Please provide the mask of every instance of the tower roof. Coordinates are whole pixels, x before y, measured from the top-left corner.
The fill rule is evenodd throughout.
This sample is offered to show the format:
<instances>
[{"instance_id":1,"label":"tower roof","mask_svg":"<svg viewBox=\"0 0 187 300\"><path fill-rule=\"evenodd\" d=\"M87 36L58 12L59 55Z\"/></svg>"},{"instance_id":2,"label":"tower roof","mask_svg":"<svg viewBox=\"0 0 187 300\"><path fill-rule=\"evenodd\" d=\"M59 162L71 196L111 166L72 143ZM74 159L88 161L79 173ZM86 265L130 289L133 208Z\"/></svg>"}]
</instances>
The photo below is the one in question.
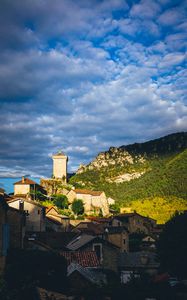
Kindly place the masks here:
<instances>
[{"instance_id":1,"label":"tower roof","mask_svg":"<svg viewBox=\"0 0 187 300\"><path fill-rule=\"evenodd\" d=\"M53 156L67 156L61 151L56 152L58 153L53 154Z\"/></svg>"}]
</instances>

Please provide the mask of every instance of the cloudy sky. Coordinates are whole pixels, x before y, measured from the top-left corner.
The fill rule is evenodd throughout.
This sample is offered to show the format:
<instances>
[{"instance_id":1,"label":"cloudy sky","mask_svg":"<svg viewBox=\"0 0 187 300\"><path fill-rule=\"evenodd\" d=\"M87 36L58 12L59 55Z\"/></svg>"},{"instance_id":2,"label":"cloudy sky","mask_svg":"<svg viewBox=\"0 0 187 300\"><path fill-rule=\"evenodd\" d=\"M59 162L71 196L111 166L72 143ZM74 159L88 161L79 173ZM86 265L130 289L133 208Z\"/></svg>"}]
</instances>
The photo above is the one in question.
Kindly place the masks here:
<instances>
[{"instance_id":1,"label":"cloudy sky","mask_svg":"<svg viewBox=\"0 0 187 300\"><path fill-rule=\"evenodd\" d=\"M87 163L101 151L107 150L111 146L116 146L153 139L170 133L187 130L187 109L186 105L187 85L186 61L187 29L187 1L172 0L54 0L0 0L0 103L1 107L0 130L1 143L0 152L0 176L8 176L29 174L51 176L52 168L51 154L61 149L69 156L69 171L75 170L80 163Z\"/></svg>"}]
</instances>

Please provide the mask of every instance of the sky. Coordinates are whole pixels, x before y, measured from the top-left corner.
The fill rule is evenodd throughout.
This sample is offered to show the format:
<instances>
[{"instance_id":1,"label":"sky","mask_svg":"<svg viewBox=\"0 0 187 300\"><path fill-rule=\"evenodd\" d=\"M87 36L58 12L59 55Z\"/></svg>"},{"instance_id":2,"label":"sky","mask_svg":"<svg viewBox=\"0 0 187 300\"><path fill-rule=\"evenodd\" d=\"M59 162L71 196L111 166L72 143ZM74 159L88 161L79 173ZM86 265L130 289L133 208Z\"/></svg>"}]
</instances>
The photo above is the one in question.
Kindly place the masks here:
<instances>
[{"instance_id":1,"label":"sky","mask_svg":"<svg viewBox=\"0 0 187 300\"><path fill-rule=\"evenodd\" d=\"M186 56L187 34L187 1L173 0L61 0L0 0L0 137L0 177L19 176L25 175L50 177L52 173L52 165L51 154L61 150L69 156L68 172L75 171L81 163L87 164L101 151L105 151L111 146L119 146L137 142L141 142L160 137L168 134L187 130L187 87Z\"/></svg>"}]
</instances>

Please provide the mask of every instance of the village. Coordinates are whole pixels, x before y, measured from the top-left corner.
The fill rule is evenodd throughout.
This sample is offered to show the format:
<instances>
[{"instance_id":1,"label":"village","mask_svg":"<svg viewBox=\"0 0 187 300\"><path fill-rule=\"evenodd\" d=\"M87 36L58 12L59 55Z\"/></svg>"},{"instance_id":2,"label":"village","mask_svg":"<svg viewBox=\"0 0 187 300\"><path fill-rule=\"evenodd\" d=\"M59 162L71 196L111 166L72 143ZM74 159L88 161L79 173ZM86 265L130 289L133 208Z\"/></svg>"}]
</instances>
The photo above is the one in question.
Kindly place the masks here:
<instances>
[{"instance_id":1,"label":"village","mask_svg":"<svg viewBox=\"0 0 187 300\"><path fill-rule=\"evenodd\" d=\"M96 299L89 293L97 290L104 291L100 295L101 299L114 299L109 292L102 289L111 285L111 277L116 286L124 286L143 277L151 279L154 283L169 279L166 274L159 275L160 264L156 254L156 245L164 225L158 225L154 219L140 215L135 211L114 212L111 208L115 200L107 197L103 191L95 191L83 189L76 189L68 184L67 167L68 157L62 152L52 155L53 163L53 174L52 178L41 179L40 185L29 178L24 177L19 181L14 183L14 195L7 195L2 189L0 195L0 273L3 274L7 261L7 256L10 251L20 250L28 252L37 251L44 253L54 253L65 259L66 265L66 272L65 276L68 283L68 292L64 286L64 282L59 281L63 292L48 290L42 286L35 286L38 299L44 300L51 299L55 300L62 299ZM57 202L51 200L56 196ZM61 205L65 199L65 205Z\"/></svg>"}]
</instances>

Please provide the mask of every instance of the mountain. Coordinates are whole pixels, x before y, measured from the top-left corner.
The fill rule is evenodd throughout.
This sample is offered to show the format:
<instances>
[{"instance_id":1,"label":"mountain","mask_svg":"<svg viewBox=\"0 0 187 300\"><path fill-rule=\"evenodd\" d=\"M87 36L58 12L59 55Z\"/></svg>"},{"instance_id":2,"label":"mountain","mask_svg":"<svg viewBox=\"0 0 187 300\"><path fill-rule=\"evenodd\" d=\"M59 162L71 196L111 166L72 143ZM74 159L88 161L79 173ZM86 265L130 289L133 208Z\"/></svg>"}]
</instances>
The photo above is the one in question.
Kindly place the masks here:
<instances>
[{"instance_id":1,"label":"mountain","mask_svg":"<svg viewBox=\"0 0 187 300\"><path fill-rule=\"evenodd\" d=\"M180 210L187 209L187 132L176 133L154 140L143 143L137 143L119 147L112 147L107 151L99 153L97 157L92 162L86 166L81 166L77 172L77 174L70 179L71 183L77 186L87 188L104 190L107 196L114 198L118 206L123 207L131 207L141 213L148 214L152 217L156 217L158 221L163 222L169 218L176 210ZM165 217L157 213L161 203L165 209Z\"/></svg>"}]
</instances>

